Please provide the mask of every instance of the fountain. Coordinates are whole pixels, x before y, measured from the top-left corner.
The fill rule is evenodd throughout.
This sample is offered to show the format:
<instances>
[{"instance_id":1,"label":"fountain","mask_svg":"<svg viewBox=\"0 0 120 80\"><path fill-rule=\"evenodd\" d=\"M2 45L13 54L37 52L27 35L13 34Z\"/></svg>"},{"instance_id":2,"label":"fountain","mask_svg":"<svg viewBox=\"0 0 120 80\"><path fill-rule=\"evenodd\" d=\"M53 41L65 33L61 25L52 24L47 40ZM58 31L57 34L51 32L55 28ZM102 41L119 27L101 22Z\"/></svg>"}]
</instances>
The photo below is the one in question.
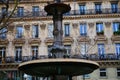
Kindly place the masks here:
<instances>
[{"instance_id":1,"label":"fountain","mask_svg":"<svg viewBox=\"0 0 120 80\"><path fill-rule=\"evenodd\" d=\"M48 55L48 59L33 60L31 61L21 63L18 68L19 70L24 72L25 73L30 75L37 76L46 77L46 76L51 78L51 80L53 79L54 80L62 80L60 79L64 80L68 79L71 80L72 75L73 76L77 76L90 73L92 72L99 67L98 63L92 61L81 59L73 59L68 57L70 56L67 56L65 47L64 46L62 40L63 42L63 35L62 24L63 14L69 12L71 8L70 7L69 5L63 3L62 4L60 0L54 0L54 3L50 4L49 3L46 7L45 5L45 10L48 14L49 15L53 15L53 20L54 28L53 33L54 37L54 41L53 45L51 49L51 55Z\"/></svg>"}]
</instances>

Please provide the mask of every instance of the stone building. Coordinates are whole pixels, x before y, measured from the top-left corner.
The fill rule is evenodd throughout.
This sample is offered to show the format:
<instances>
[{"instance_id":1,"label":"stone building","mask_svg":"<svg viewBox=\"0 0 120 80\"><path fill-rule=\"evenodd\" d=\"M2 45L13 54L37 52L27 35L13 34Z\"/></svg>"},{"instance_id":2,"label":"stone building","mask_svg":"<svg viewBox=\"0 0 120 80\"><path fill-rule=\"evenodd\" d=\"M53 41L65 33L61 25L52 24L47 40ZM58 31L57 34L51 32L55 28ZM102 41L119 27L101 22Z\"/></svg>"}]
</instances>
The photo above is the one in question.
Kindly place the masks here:
<instances>
[{"instance_id":1,"label":"stone building","mask_svg":"<svg viewBox=\"0 0 120 80\"><path fill-rule=\"evenodd\" d=\"M120 80L120 8L120 1L118 0L60 0L63 2L70 5L71 7L71 11L63 15L63 41L64 45L67 49L67 53L69 57L70 58L74 58L87 59L95 61L99 63L100 64L100 68L94 71L93 73L75 77L73 77L73 80ZM52 16L51 16L44 11L44 7L48 4L53 2L53 0L21 0L19 4L15 13L9 21L12 23L6 28L1 30L0 32L4 32L4 31L8 30L8 32L3 34L0 34L0 79L3 80L25 80L26 77L27 79L28 80L42 80L46 79L50 79L45 77L44 78L32 76L30 76L19 71L18 70L17 68L20 63L23 62L31 60L38 59L48 58L50 46L51 48L53 41L53 25ZM1 3L0 5L0 9L1 9L0 13L2 14L5 8ZM9 10L10 12L13 7L12 2L11 0L11 2Z\"/></svg>"}]
</instances>

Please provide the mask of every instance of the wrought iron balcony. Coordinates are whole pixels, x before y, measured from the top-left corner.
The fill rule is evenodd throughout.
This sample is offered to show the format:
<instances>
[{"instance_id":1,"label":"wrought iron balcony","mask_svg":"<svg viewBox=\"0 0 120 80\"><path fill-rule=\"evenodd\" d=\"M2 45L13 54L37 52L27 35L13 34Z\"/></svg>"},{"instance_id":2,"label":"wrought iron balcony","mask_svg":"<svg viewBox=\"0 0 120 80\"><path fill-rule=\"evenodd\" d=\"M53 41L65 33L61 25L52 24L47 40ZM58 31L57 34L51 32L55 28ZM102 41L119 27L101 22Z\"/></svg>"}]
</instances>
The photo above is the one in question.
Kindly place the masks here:
<instances>
[{"instance_id":1,"label":"wrought iron balcony","mask_svg":"<svg viewBox=\"0 0 120 80\"><path fill-rule=\"evenodd\" d=\"M79 59L83 59L96 61L100 61L109 60L107 61L112 60L120 60L120 54L118 55L112 53L108 53L108 54L101 55L93 54L86 54L84 55L80 54L70 55L66 57L62 57L65 58L70 58ZM5 59L4 63L19 63L33 60L43 59L52 58L48 56L50 55L41 55L39 56L35 56L37 57L31 56L23 56L19 58L15 59L17 58L14 56L5 57L5 58L4 61ZM0 59L0 63L2 63L2 59Z\"/></svg>"},{"instance_id":2,"label":"wrought iron balcony","mask_svg":"<svg viewBox=\"0 0 120 80\"><path fill-rule=\"evenodd\" d=\"M103 14L119 14L120 13L120 9L116 9L116 11L114 11L110 8L104 8L106 9L101 9L101 11L99 12L94 9L88 9L81 12L80 10L72 10L69 12L63 15L66 16L79 15L96 15L100 14L98 15ZM44 17L51 16L44 11L45 10L35 12L26 10L24 10L24 13L16 13L11 17L14 18L26 18L39 17ZM3 16L1 14L3 13L0 13L0 18ZM8 16L10 12L11 14L11 11L9 11L8 14Z\"/></svg>"}]
</instances>

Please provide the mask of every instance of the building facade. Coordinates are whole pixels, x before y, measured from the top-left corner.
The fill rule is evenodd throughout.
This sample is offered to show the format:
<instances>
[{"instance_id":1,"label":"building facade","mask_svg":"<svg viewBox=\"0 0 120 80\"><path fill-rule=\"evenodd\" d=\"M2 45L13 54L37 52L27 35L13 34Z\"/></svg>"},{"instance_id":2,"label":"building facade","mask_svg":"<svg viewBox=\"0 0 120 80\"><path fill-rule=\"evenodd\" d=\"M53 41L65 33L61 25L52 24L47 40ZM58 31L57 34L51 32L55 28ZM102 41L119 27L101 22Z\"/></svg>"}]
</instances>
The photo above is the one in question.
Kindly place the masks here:
<instances>
[{"instance_id":1,"label":"building facade","mask_svg":"<svg viewBox=\"0 0 120 80\"><path fill-rule=\"evenodd\" d=\"M77 76L73 77L73 80L120 80L120 1L118 0L60 0L66 4L70 4L71 8L71 11L63 15L63 43L67 50L67 56L70 58L75 58L92 60L98 62L100 66L101 67L93 72L93 73L80 76ZM0 34L0 79L3 80L46 80L50 78L44 77L37 77L28 75L21 72L17 69L18 65L23 62L38 59L43 59L48 58L50 47L52 46L53 40L53 25L52 16L51 16L44 11L44 6L45 6L49 3L53 3L53 0L21 0L14 15L10 18L9 22L11 23L8 27L1 30L0 31L4 33L5 34ZM1 4L0 3L1 14L5 11L5 6ZM10 11L13 7L12 0L10 3L10 7L8 11ZM7 34L3 32L8 31ZM0 15L1 18L2 16L3 15Z\"/></svg>"}]
</instances>

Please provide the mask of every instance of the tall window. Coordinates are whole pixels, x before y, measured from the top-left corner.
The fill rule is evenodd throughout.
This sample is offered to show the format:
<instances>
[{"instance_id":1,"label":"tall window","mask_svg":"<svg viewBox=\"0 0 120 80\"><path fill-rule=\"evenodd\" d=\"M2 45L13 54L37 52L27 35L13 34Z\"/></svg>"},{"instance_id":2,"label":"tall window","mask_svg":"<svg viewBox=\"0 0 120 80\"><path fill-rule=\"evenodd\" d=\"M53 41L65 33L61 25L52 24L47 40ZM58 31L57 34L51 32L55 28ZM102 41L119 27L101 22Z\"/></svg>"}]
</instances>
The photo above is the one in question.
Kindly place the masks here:
<instances>
[{"instance_id":1,"label":"tall window","mask_svg":"<svg viewBox=\"0 0 120 80\"><path fill-rule=\"evenodd\" d=\"M86 55L87 53L87 51L88 47L86 43L84 43L80 45L80 51L82 55Z\"/></svg>"},{"instance_id":2,"label":"tall window","mask_svg":"<svg viewBox=\"0 0 120 80\"><path fill-rule=\"evenodd\" d=\"M111 7L112 13L117 13L118 11L118 3L111 3Z\"/></svg>"},{"instance_id":3,"label":"tall window","mask_svg":"<svg viewBox=\"0 0 120 80\"><path fill-rule=\"evenodd\" d=\"M114 35L120 35L120 23L118 22L113 22L113 31Z\"/></svg>"},{"instance_id":4,"label":"tall window","mask_svg":"<svg viewBox=\"0 0 120 80\"><path fill-rule=\"evenodd\" d=\"M39 30L38 25L33 25L32 28L32 37L34 38L38 38L39 36Z\"/></svg>"},{"instance_id":5,"label":"tall window","mask_svg":"<svg viewBox=\"0 0 120 80\"><path fill-rule=\"evenodd\" d=\"M33 16L39 16L39 6L33 6L32 8Z\"/></svg>"},{"instance_id":6,"label":"tall window","mask_svg":"<svg viewBox=\"0 0 120 80\"><path fill-rule=\"evenodd\" d=\"M64 30L65 33L65 37L68 36L70 36L70 28L69 24L65 24L64 27L65 32Z\"/></svg>"},{"instance_id":7,"label":"tall window","mask_svg":"<svg viewBox=\"0 0 120 80\"><path fill-rule=\"evenodd\" d=\"M80 24L80 35L82 36L86 36L87 34L87 28L86 24Z\"/></svg>"},{"instance_id":8,"label":"tall window","mask_svg":"<svg viewBox=\"0 0 120 80\"><path fill-rule=\"evenodd\" d=\"M117 77L120 77L120 68L117 68Z\"/></svg>"},{"instance_id":9,"label":"tall window","mask_svg":"<svg viewBox=\"0 0 120 80\"><path fill-rule=\"evenodd\" d=\"M107 69L104 68L100 69L100 77L106 77L107 76L106 71L106 70Z\"/></svg>"},{"instance_id":10,"label":"tall window","mask_svg":"<svg viewBox=\"0 0 120 80\"><path fill-rule=\"evenodd\" d=\"M32 46L32 59L37 59L38 57L38 46Z\"/></svg>"},{"instance_id":11,"label":"tall window","mask_svg":"<svg viewBox=\"0 0 120 80\"><path fill-rule=\"evenodd\" d=\"M6 48L4 47L0 47L0 63L2 59L5 59L6 53Z\"/></svg>"},{"instance_id":12,"label":"tall window","mask_svg":"<svg viewBox=\"0 0 120 80\"><path fill-rule=\"evenodd\" d=\"M19 47L15 47L15 61L19 62L22 61L22 47L21 46Z\"/></svg>"},{"instance_id":13,"label":"tall window","mask_svg":"<svg viewBox=\"0 0 120 80\"><path fill-rule=\"evenodd\" d=\"M8 12L7 11L6 7L2 7L2 15L7 15Z\"/></svg>"},{"instance_id":14,"label":"tall window","mask_svg":"<svg viewBox=\"0 0 120 80\"><path fill-rule=\"evenodd\" d=\"M48 27L48 37L53 38L53 24L49 24Z\"/></svg>"},{"instance_id":15,"label":"tall window","mask_svg":"<svg viewBox=\"0 0 120 80\"><path fill-rule=\"evenodd\" d=\"M17 16L19 17L23 17L24 15L24 8L22 7L18 7L17 10Z\"/></svg>"},{"instance_id":16,"label":"tall window","mask_svg":"<svg viewBox=\"0 0 120 80\"><path fill-rule=\"evenodd\" d=\"M65 45L65 47L67 51L67 52L68 57L71 53L71 45Z\"/></svg>"},{"instance_id":17,"label":"tall window","mask_svg":"<svg viewBox=\"0 0 120 80\"><path fill-rule=\"evenodd\" d=\"M18 26L17 28L16 26L16 38L22 38L23 36L23 27L22 26Z\"/></svg>"},{"instance_id":18,"label":"tall window","mask_svg":"<svg viewBox=\"0 0 120 80\"><path fill-rule=\"evenodd\" d=\"M117 43L116 46L116 56L119 60L120 58L120 43Z\"/></svg>"},{"instance_id":19,"label":"tall window","mask_svg":"<svg viewBox=\"0 0 120 80\"><path fill-rule=\"evenodd\" d=\"M98 54L100 59L103 59L105 56L105 49L104 44L98 44Z\"/></svg>"},{"instance_id":20,"label":"tall window","mask_svg":"<svg viewBox=\"0 0 120 80\"><path fill-rule=\"evenodd\" d=\"M95 3L95 10L96 14L101 14L102 12L101 7L101 3L97 3L96 5Z\"/></svg>"},{"instance_id":21,"label":"tall window","mask_svg":"<svg viewBox=\"0 0 120 80\"><path fill-rule=\"evenodd\" d=\"M86 10L86 6L84 5L79 5L79 10L81 15L84 15Z\"/></svg>"},{"instance_id":22,"label":"tall window","mask_svg":"<svg viewBox=\"0 0 120 80\"><path fill-rule=\"evenodd\" d=\"M96 29L97 35L103 35L104 33L103 23L96 23Z\"/></svg>"},{"instance_id":23,"label":"tall window","mask_svg":"<svg viewBox=\"0 0 120 80\"><path fill-rule=\"evenodd\" d=\"M6 37L7 30L8 29L4 28L0 30L0 37L1 39L5 39Z\"/></svg>"}]
</instances>

